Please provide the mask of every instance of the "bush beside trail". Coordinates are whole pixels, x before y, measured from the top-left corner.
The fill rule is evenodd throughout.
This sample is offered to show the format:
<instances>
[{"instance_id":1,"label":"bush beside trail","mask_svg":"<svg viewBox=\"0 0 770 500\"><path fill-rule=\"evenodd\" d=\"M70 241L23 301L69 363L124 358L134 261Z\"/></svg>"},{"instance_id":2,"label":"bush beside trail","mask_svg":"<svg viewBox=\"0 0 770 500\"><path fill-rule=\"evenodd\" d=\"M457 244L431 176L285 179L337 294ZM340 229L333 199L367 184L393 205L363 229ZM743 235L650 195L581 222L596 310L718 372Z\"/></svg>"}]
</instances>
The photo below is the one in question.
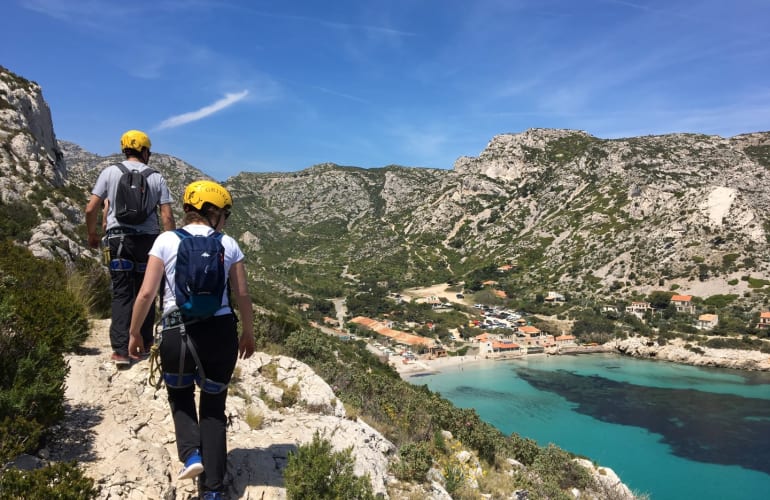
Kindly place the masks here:
<instances>
[{"instance_id":1,"label":"bush beside trail","mask_svg":"<svg viewBox=\"0 0 770 500\"><path fill-rule=\"evenodd\" d=\"M67 285L71 275L62 262L37 259L27 250L9 241L1 241L0 246L0 464L7 464L22 454L33 454L43 446L52 428L64 418L64 385L68 371L63 354L78 348L88 335L87 306ZM10 465L0 470L0 498L90 498L95 492L92 481L82 474L76 464L61 463L30 471L19 470Z\"/></svg>"}]
</instances>

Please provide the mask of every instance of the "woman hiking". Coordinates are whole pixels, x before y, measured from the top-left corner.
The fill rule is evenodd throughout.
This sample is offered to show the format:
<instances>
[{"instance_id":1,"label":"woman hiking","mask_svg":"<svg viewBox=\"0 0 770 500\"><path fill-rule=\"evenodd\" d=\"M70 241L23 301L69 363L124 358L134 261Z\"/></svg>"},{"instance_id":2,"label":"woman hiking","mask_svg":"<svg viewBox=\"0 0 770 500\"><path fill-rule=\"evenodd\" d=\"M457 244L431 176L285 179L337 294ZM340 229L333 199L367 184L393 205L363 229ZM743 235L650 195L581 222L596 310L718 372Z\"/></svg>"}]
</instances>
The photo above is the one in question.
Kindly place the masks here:
<instances>
[{"instance_id":1,"label":"woman hiking","mask_svg":"<svg viewBox=\"0 0 770 500\"><path fill-rule=\"evenodd\" d=\"M247 285L243 254L237 242L230 236L218 234L224 226L232 208L232 197L224 187L212 181L196 181L186 187L183 199L184 232L166 231L158 236L150 251L145 276L134 307L129 332L129 353L138 353L144 347L140 329L162 282L164 288L162 296L163 319L159 350L162 371L174 424L178 456L184 465L177 479L199 477L203 500L223 499L227 455L225 406L228 386L238 358L248 358L254 353L253 312ZM177 274L178 257L183 260L181 240L185 237L197 237L215 236L222 244L224 256L224 273L227 283L212 316L190 320L179 310L176 277L186 271L180 267ZM237 319L230 305L231 292L241 317L242 331L239 339L237 330ZM200 386L200 407L196 409L195 384Z\"/></svg>"}]
</instances>

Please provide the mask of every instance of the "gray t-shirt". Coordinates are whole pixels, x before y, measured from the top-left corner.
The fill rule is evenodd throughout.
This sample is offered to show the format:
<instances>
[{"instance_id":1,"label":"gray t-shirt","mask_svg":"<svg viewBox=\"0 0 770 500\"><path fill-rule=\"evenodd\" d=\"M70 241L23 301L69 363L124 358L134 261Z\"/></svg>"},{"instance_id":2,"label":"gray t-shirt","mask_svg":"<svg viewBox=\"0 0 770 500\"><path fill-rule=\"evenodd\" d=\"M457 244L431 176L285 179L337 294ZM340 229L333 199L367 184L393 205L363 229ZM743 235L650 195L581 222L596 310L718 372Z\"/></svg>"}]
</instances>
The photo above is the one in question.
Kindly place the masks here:
<instances>
[{"instance_id":1,"label":"gray t-shirt","mask_svg":"<svg viewBox=\"0 0 770 500\"><path fill-rule=\"evenodd\" d=\"M119 223L115 217L114 210L114 201L118 183L122 173L119 167L114 164L102 170L91 193L101 198L109 200L109 206L107 216L107 230L120 227L133 229L140 233L157 234L161 232L157 214L157 205L162 204L172 203L172 198L164 177L160 173L151 175L147 178L151 199L156 207L155 213L150 215L142 224L132 225ZM122 162L129 170L135 169L139 171L151 168L140 162L127 160Z\"/></svg>"}]
</instances>

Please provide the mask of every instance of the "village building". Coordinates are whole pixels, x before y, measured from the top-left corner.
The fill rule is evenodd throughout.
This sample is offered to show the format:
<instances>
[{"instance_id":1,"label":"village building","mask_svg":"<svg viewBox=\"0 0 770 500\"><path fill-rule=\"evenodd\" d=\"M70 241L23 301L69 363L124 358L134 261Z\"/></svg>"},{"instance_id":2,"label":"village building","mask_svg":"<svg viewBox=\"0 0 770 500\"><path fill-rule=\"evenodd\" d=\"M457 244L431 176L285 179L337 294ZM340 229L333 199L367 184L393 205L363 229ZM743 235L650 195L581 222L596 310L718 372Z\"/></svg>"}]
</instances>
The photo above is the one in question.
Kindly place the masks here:
<instances>
[{"instance_id":1,"label":"village building","mask_svg":"<svg viewBox=\"0 0 770 500\"><path fill-rule=\"evenodd\" d=\"M654 309L649 302L634 301L628 306L626 306L625 312L636 316L640 319L644 319L644 316L647 311L651 311Z\"/></svg>"},{"instance_id":2,"label":"village building","mask_svg":"<svg viewBox=\"0 0 770 500\"><path fill-rule=\"evenodd\" d=\"M572 335L564 334L555 337L555 343L558 347L567 346L576 346L576 337Z\"/></svg>"},{"instance_id":3,"label":"village building","mask_svg":"<svg viewBox=\"0 0 770 500\"><path fill-rule=\"evenodd\" d=\"M699 329L706 330L710 330L714 328L718 325L718 315L714 314L703 314L699 316L695 326Z\"/></svg>"},{"instance_id":4,"label":"village building","mask_svg":"<svg viewBox=\"0 0 770 500\"><path fill-rule=\"evenodd\" d=\"M544 299L545 302L550 304L561 303L565 302L565 296L560 293L553 291L549 291Z\"/></svg>"},{"instance_id":5,"label":"village building","mask_svg":"<svg viewBox=\"0 0 770 500\"><path fill-rule=\"evenodd\" d=\"M428 349L432 348L436 346L436 341L426 337L392 329L383 323L367 317L358 316L351 319L349 322L360 325L373 331L378 334L389 338L398 344L411 347L418 347L423 346Z\"/></svg>"},{"instance_id":6,"label":"village building","mask_svg":"<svg viewBox=\"0 0 770 500\"><path fill-rule=\"evenodd\" d=\"M760 312L760 316L758 325L757 325L759 329L765 329L770 328L770 311Z\"/></svg>"},{"instance_id":7,"label":"village building","mask_svg":"<svg viewBox=\"0 0 770 500\"><path fill-rule=\"evenodd\" d=\"M670 302L676 309L678 313L694 314L695 310L695 306L692 302L692 295L672 295Z\"/></svg>"},{"instance_id":8,"label":"village building","mask_svg":"<svg viewBox=\"0 0 770 500\"><path fill-rule=\"evenodd\" d=\"M512 341L507 339L502 339L500 340L494 340L491 344L492 352L500 354L510 353L517 354L522 352L520 346Z\"/></svg>"}]
</instances>

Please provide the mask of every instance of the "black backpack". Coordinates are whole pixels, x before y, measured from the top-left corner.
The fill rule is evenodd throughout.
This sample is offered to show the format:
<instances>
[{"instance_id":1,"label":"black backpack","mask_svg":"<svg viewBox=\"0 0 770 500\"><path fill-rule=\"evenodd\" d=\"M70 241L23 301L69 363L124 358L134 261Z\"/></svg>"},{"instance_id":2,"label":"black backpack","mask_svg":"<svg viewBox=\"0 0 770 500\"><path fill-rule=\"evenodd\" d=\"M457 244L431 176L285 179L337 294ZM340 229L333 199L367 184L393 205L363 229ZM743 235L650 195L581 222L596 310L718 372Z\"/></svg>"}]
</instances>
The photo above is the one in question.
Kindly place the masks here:
<instances>
[{"instance_id":1,"label":"black backpack","mask_svg":"<svg viewBox=\"0 0 770 500\"><path fill-rule=\"evenodd\" d=\"M155 205L150 200L147 180L149 176L159 172L149 168L142 170L130 170L122 163L116 164L122 172L117 188L114 201L114 214L119 223L133 225L138 225L144 222L155 209Z\"/></svg>"}]
</instances>

